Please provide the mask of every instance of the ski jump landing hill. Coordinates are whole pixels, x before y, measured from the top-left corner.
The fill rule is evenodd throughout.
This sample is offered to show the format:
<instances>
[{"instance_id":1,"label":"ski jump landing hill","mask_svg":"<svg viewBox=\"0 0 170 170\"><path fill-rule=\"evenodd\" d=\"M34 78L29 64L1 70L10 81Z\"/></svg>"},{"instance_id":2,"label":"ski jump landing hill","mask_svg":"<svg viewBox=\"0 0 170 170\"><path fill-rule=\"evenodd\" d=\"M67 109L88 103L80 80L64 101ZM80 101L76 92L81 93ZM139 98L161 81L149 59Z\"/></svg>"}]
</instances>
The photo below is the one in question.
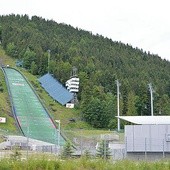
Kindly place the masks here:
<instances>
[{"instance_id":1,"label":"ski jump landing hill","mask_svg":"<svg viewBox=\"0 0 170 170\"><path fill-rule=\"evenodd\" d=\"M40 100L31 86L24 76L18 71L12 68L3 68L3 70L5 77L9 93L12 109L15 119L19 128L24 136L35 139L55 144L57 144L59 135L60 137L60 145L63 145L65 142L64 138L58 134L59 132L54 122L45 108L42 104Z\"/></svg>"}]
</instances>

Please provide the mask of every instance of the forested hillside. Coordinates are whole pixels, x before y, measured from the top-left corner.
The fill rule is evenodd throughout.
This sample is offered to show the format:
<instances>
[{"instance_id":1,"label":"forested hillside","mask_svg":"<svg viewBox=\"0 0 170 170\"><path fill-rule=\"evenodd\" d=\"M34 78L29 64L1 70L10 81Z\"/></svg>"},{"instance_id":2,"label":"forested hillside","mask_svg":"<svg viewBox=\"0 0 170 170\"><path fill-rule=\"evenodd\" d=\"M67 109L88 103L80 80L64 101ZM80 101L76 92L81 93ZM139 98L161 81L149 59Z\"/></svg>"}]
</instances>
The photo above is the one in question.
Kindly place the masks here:
<instances>
[{"instance_id":1,"label":"forested hillside","mask_svg":"<svg viewBox=\"0 0 170 170\"><path fill-rule=\"evenodd\" d=\"M23 60L23 66L35 75L42 75L46 73L48 68L48 51L50 50L51 59L49 68L51 73L64 84L69 77L73 66L75 66L78 70L78 75L80 79L80 92L78 96L80 102L78 106L81 110L82 115L84 119L95 127L103 128L104 127L109 128L115 126L116 104L116 85L115 80L119 79L121 84L120 89L121 93L120 102L121 115L150 115L150 95L148 85L151 82L155 91L154 96L154 114L170 115L170 62L161 59L158 55L154 55L137 48L132 48L132 46L106 38L100 35L94 35L90 32L64 24L59 24L51 20L46 20L36 16L30 18L26 15L22 16L18 15L10 15L8 16L0 16L0 41L7 54L14 58Z\"/></svg>"}]
</instances>

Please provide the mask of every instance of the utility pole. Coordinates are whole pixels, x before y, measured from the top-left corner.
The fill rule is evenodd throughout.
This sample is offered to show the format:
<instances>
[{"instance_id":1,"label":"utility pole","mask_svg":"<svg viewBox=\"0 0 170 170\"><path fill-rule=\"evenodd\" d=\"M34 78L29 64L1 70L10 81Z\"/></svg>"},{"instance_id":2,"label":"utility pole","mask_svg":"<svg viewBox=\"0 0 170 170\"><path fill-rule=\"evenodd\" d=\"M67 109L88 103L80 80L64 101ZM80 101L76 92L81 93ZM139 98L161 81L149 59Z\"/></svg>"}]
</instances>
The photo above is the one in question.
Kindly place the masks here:
<instances>
[{"instance_id":1,"label":"utility pole","mask_svg":"<svg viewBox=\"0 0 170 170\"><path fill-rule=\"evenodd\" d=\"M49 73L49 69L50 57L51 50L48 50L48 75Z\"/></svg>"},{"instance_id":2,"label":"utility pole","mask_svg":"<svg viewBox=\"0 0 170 170\"><path fill-rule=\"evenodd\" d=\"M149 85L149 89L151 97L151 116L153 116L153 93L154 91L151 83L147 84Z\"/></svg>"},{"instance_id":3,"label":"utility pole","mask_svg":"<svg viewBox=\"0 0 170 170\"><path fill-rule=\"evenodd\" d=\"M119 88L121 84L120 84L118 80L116 80L117 90L117 129L119 133L120 129L120 118L119 120L120 112L119 101L120 93Z\"/></svg>"}]
</instances>

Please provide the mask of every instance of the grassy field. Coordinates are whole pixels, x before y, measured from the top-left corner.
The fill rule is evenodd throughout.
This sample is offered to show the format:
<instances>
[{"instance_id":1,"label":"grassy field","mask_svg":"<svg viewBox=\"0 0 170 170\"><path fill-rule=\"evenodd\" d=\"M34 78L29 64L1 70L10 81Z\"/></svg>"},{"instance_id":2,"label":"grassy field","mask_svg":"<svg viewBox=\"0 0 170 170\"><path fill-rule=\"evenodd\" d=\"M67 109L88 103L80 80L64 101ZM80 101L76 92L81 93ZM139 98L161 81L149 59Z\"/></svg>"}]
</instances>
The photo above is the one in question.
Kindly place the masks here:
<instances>
[{"instance_id":1,"label":"grassy field","mask_svg":"<svg viewBox=\"0 0 170 170\"><path fill-rule=\"evenodd\" d=\"M20 133L17 130L16 126L15 125L15 121L13 117L13 114L12 114L10 105L7 93L5 91L4 93L0 92L0 117L6 117L6 123L1 123L0 126L0 134L1 132L4 133L4 132L8 134L9 132L9 134L11 133L15 133L13 134ZM1 70L0 73L1 74ZM1 78L1 75L0 76Z\"/></svg>"},{"instance_id":2,"label":"grassy field","mask_svg":"<svg viewBox=\"0 0 170 170\"><path fill-rule=\"evenodd\" d=\"M0 89L1 87L0 96L0 117L6 117L7 122L5 123L1 123L0 126L0 135L5 134L19 134L19 131L17 130L11 109L8 93L4 77L2 70L0 70ZM3 51L0 46L0 61L4 63L2 64L7 64L14 65L14 61L12 59L5 55L4 51Z\"/></svg>"},{"instance_id":3,"label":"grassy field","mask_svg":"<svg viewBox=\"0 0 170 170\"><path fill-rule=\"evenodd\" d=\"M127 160L120 161L106 160L91 158L82 157L77 159L72 159L62 160L55 157L53 157L43 154L45 155L33 155L30 159L21 161L19 158L17 161L15 157L6 159L1 159L0 162L0 169L7 170L21 170L25 169L30 170L169 170L170 168L170 161L166 161L148 162L135 162Z\"/></svg>"},{"instance_id":4,"label":"grassy field","mask_svg":"<svg viewBox=\"0 0 170 170\"><path fill-rule=\"evenodd\" d=\"M15 67L15 60L5 54L5 52L0 45L0 62L4 64L5 65L10 65L11 67Z\"/></svg>"}]
</instances>

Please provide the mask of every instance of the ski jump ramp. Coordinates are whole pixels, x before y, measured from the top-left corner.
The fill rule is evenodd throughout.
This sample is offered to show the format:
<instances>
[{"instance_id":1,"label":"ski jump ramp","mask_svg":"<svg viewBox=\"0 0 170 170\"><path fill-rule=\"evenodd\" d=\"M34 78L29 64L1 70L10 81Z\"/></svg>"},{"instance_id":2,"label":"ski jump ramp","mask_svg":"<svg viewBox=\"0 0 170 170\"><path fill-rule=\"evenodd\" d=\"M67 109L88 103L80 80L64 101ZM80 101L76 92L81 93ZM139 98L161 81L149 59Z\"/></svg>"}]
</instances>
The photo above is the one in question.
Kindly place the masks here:
<instances>
[{"instance_id":1,"label":"ski jump ramp","mask_svg":"<svg viewBox=\"0 0 170 170\"><path fill-rule=\"evenodd\" d=\"M50 143L57 144L58 144L59 141L62 146L65 142L64 138L60 135L58 130L55 125L53 121L50 117L47 111L40 101L34 90L32 88L29 83L23 75L18 71L14 69L10 68L3 68L10 97L11 104L14 116L19 127L24 136L35 139L43 141ZM59 138L60 140L57 139Z\"/></svg>"}]
</instances>

